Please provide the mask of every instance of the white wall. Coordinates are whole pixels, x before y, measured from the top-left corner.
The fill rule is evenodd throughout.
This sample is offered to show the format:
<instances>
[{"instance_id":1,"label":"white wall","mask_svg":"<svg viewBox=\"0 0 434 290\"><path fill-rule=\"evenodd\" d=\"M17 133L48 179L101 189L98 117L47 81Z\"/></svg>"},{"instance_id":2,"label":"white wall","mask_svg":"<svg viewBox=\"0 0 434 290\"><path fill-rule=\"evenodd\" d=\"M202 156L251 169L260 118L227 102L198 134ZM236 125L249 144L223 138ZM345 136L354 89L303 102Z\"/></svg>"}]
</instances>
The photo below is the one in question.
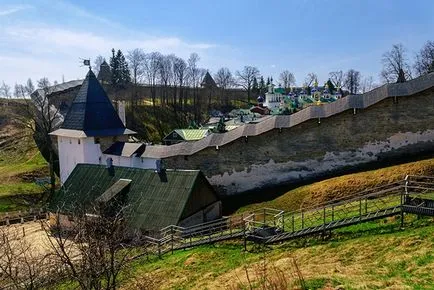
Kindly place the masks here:
<instances>
[{"instance_id":1,"label":"white wall","mask_svg":"<svg viewBox=\"0 0 434 290\"><path fill-rule=\"evenodd\" d=\"M84 163L84 155L83 144L82 139L58 136L58 146L59 156L60 176L62 185L66 180L72 171L75 167L77 163ZM78 143L80 139L80 144Z\"/></svg>"},{"instance_id":2,"label":"white wall","mask_svg":"<svg viewBox=\"0 0 434 290\"><path fill-rule=\"evenodd\" d=\"M265 95L265 99L264 106L268 107L271 111L272 110L280 107L280 104L284 96L281 94L274 94L266 93Z\"/></svg>"},{"instance_id":3,"label":"white wall","mask_svg":"<svg viewBox=\"0 0 434 290\"><path fill-rule=\"evenodd\" d=\"M156 163L157 159L150 158L132 157L119 156L106 154L102 154L102 164L105 164L107 158L112 158L114 167L115 166L130 167L148 169L156 169Z\"/></svg>"},{"instance_id":4,"label":"white wall","mask_svg":"<svg viewBox=\"0 0 434 290\"><path fill-rule=\"evenodd\" d=\"M75 167L78 163L97 164L106 165L106 161L108 158L112 158L113 162L112 164L116 166L129 167L148 169L156 169L156 163L157 159L136 157L128 157L104 154L102 154L100 144L94 144L94 137L78 138L58 136L59 163L60 169L60 175L61 185L65 182Z\"/></svg>"}]
</instances>

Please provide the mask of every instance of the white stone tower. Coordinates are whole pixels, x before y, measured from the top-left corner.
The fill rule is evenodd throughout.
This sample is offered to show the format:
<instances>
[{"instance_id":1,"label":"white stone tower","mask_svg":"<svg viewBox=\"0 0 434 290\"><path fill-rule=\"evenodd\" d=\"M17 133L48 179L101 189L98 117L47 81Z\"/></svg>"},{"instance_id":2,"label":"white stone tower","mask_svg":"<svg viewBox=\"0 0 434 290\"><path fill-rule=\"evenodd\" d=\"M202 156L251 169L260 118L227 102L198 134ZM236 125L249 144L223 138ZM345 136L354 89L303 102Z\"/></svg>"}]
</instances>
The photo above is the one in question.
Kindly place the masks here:
<instances>
[{"instance_id":1,"label":"white stone tower","mask_svg":"<svg viewBox=\"0 0 434 290\"><path fill-rule=\"evenodd\" d=\"M63 123L60 128L50 134L57 137L59 155L60 177L62 185L78 163L102 164L106 164L106 160L102 160L103 156L102 152L115 141L127 141L129 134L136 133L126 128L101 85L92 71L90 69L77 95L73 101Z\"/></svg>"}]
</instances>

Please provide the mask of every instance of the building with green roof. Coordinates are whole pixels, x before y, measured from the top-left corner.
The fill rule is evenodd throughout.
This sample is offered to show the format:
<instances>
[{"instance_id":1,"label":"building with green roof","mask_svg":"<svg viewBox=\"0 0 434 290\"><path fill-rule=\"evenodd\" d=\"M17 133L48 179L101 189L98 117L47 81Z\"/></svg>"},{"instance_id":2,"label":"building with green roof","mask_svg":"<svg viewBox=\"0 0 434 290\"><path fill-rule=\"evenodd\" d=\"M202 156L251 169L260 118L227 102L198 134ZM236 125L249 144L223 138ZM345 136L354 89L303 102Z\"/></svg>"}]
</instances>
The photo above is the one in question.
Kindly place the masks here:
<instances>
[{"instance_id":1,"label":"building with green roof","mask_svg":"<svg viewBox=\"0 0 434 290\"><path fill-rule=\"evenodd\" d=\"M51 199L49 203L49 212L58 213L61 219L68 221L67 217L79 213L106 214L106 208L113 209L113 204L122 205L127 225L130 229L145 232L153 232L170 225L188 226L216 219L221 217L221 203L216 193L200 170L157 170L126 167L106 166L91 164L77 164L65 183L62 187Z\"/></svg>"},{"instance_id":2,"label":"building with green roof","mask_svg":"<svg viewBox=\"0 0 434 290\"><path fill-rule=\"evenodd\" d=\"M207 128L203 128L205 129L176 129L163 138L163 141L165 145L170 145L178 143L183 142L197 141L202 139L209 135L212 132Z\"/></svg>"}]
</instances>

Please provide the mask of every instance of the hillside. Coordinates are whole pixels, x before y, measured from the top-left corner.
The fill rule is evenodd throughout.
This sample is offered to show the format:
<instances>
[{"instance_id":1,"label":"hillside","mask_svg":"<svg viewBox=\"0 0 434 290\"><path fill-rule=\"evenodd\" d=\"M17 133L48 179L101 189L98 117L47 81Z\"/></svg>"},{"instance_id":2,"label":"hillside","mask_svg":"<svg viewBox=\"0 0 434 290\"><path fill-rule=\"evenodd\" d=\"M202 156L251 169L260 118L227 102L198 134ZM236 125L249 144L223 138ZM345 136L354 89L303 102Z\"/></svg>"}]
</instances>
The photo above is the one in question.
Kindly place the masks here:
<instances>
[{"instance_id":1,"label":"hillside","mask_svg":"<svg viewBox=\"0 0 434 290\"><path fill-rule=\"evenodd\" d=\"M297 289L300 278L304 281L305 289L432 289L432 272L434 268L434 257L432 250L434 243L434 230L433 219L417 219L413 216L406 216L406 230L400 229L398 219L391 218L381 221L358 225L336 231L325 240L318 238L301 239L281 244L262 250L249 243L247 252L243 252L242 241L222 243L211 246L204 246L190 250L166 254L162 259L146 258L136 261L130 273L130 278L124 278L122 289L250 289L249 284L256 288L263 289L261 281L266 281L266 288L277 287L273 289Z\"/></svg>"},{"instance_id":2,"label":"hillside","mask_svg":"<svg viewBox=\"0 0 434 290\"><path fill-rule=\"evenodd\" d=\"M402 164L384 168L346 175L328 179L318 182L293 189L278 197L272 200L248 205L240 208L237 212L242 212L265 207L279 209L289 211L298 209L301 207L309 207L318 205L331 200L348 197L353 195L358 192L371 188L387 184L404 179L407 174L412 175L421 175L430 176L434 175L434 158L420 161Z\"/></svg>"},{"instance_id":3,"label":"hillside","mask_svg":"<svg viewBox=\"0 0 434 290\"><path fill-rule=\"evenodd\" d=\"M32 206L44 189L35 183L35 178L43 177L48 175L48 167L46 162L41 155L33 140L31 131L20 124L14 121L8 113L8 110L1 110L0 115L0 212L19 210L27 207Z\"/></svg>"}]
</instances>

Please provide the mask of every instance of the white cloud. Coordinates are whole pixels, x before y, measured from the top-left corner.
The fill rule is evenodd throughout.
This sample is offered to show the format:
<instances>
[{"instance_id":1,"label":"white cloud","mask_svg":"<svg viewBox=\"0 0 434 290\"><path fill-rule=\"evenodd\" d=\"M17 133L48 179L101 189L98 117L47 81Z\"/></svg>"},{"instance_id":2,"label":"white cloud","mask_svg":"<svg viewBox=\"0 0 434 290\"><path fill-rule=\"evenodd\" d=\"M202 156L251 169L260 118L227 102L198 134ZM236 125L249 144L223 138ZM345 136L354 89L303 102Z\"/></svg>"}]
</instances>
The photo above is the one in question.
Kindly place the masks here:
<instances>
[{"instance_id":1,"label":"white cloud","mask_svg":"<svg viewBox=\"0 0 434 290\"><path fill-rule=\"evenodd\" d=\"M0 79L9 83L24 82L28 77L39 78L45 76L52 80L60 80L63 74L66 80L78 78L82 73L79 64L79 58L93 58L100 54L108 58L112 48L121 49L125 54L129 50L136 48L142 48L145 52L158 51L165 54L173 53L186 59L190 53L196 52L207 60L207 52L217 45L199 42L189 42L177 37L160 37L141 34L137 34L135 38L127 37L98 35L94 33L57 27L48 27L36 24L32 25L10 26L0 29L0 39L4 44L2 54L3 65L0 69Z\"/></svg>"},{"instance_id":2,"label":"white cloud","mask_svg":"<svg viewBox=\"0 0 434 290\"><path fill-rule=\"evenodd\" d=\"M28 5L17 5L19 6L15 6L7 8L0 8L0 16L6 16L23 10L32 8L32 6Z\"/></svg>"}]
</instances>

